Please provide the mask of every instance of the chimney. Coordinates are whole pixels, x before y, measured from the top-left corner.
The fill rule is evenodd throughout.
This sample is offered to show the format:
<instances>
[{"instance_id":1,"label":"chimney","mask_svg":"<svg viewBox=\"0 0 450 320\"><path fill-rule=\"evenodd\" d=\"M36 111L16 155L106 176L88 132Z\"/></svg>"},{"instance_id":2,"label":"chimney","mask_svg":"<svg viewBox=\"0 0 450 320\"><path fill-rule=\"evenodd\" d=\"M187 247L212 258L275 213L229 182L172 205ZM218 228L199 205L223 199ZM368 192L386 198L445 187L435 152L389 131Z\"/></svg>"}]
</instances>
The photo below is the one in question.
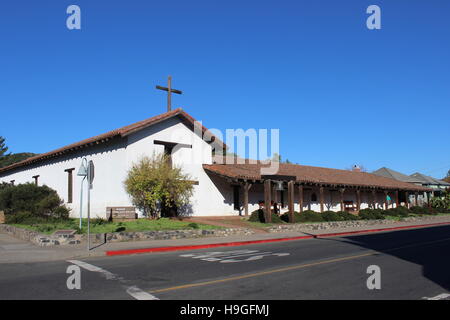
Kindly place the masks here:
<instances>
[{"instance_id":1,"label":"chimney","mask_svg":"<svg viewBox=\"0 0 450 320\"><path fill-rule=\"evenodd\" d=\"M360 166L356 165L353 165L352 170L354 172L361 172L361 170Z\"/></svg>"}]
</instances>

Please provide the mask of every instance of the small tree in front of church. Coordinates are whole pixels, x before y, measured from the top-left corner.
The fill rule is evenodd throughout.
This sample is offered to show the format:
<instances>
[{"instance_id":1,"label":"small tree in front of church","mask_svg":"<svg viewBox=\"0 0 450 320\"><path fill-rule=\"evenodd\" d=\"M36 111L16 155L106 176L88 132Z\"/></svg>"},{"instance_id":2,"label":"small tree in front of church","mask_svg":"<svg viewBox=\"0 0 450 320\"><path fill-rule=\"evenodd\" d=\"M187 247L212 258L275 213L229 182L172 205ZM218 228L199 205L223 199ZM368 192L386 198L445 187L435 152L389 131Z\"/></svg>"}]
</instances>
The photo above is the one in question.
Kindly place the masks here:
<instances>
[{"instance_id":1,"label":"small tree in front of church","mask_svg":"<svg viewBox=\"0 0 450 320\"><path fill-rule=\"evenodd\" d=\"M144 211L144 215L154 218L158 217L158 213L173 212L180 207L188 204L193 191L193 186L189 175L183 173L180 167L172 167L167 155L163 154L155 155L151 157L144 157L134 164L128 172L126 180L124 182L125 188L131 198L134 205Z\"/></svg>"}]
</instances>

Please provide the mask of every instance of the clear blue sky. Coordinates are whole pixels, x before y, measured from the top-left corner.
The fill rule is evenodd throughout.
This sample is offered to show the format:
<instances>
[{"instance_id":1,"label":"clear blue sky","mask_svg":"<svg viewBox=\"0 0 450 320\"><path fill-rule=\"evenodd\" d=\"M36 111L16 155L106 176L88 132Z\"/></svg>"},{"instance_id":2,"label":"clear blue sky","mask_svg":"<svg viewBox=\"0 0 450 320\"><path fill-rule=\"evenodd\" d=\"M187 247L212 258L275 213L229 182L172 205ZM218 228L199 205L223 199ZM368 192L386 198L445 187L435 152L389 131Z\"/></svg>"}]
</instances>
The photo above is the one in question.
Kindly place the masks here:
<instances>
[{"instance_id":1,"label":"clear blue sky","mask_svg":"<svg viewBox=\"0 0 450 320\"><path fill-rule=\"evenodd\" d=\"M446 0L325 0L173 0L167 1L39 0L7 0L0 5L0 77L1 135L6 137L11 152L44 152L165 112L165 93L154 89L155 84L165 85L167 75L172 74L174 88L183 90L183 95L172 98L174 107L181 107L208 127L221 129L232 128L280 128L282 158L302 164L346 169L356 162L371 170L384 166L409 174L418 171L442 178L450 168L450 1ZM366 28L366 8L372 4L380 5L382 12L382 29L371 31ZM80 5L82 13L82 30L66 29L66 8L71 4Z\"/></svg>"}]
</instances>

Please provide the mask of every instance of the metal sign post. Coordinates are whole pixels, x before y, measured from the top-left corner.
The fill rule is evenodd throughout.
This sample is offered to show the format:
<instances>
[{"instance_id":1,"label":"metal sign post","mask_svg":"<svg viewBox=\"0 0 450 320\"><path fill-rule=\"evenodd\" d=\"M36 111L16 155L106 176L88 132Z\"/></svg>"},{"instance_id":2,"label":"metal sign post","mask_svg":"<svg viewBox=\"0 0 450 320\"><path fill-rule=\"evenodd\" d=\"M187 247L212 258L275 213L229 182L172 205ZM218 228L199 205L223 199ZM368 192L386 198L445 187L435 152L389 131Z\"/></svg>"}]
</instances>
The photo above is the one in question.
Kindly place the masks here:
<instances>
[{"instance_id":1,"label":"metal sign post","mask_svg":"<svg viewBox=\"0 0 450 320\"><path fill-rule=\"evenodd\" d=\"M88 191L88 206L87 210L88 218L88 251L90 251L90 191L92 187L92 184L94 176L94 167L93 162L91 159L88 164L87 171Z\"/></svg>"},{"instance_id":2,"label":"metal sign post","mask_svg":"<svg viewBox=\"0 0 450 320\"><path fill-rule=\"evenodd\" d=\"M83 178L81 183L80 192L80 215L79 228L81 232L82 224L82 219L83 199L83 183L87 176L87 159L83 157L81 165L77 174L78 176L82 176Z\"/></svg>"},{"instance_id":3,"label":"metal sign post","mask_svg":"<svg viewBox=\"0 0 450 320\"><path fill-rule=\"evenodd\" d=\"M88 163L86 158L82 158L82 163L79 169L78 176L82 176L83 178L81 185L80 200L80 230L82 226L82 217L83 195L83 183L86 178L88 184L87 207L87 250L90 251L90 189L92 188L92 184L94 176L94 165L91 159Z\"/></svg>"}]
</instances>

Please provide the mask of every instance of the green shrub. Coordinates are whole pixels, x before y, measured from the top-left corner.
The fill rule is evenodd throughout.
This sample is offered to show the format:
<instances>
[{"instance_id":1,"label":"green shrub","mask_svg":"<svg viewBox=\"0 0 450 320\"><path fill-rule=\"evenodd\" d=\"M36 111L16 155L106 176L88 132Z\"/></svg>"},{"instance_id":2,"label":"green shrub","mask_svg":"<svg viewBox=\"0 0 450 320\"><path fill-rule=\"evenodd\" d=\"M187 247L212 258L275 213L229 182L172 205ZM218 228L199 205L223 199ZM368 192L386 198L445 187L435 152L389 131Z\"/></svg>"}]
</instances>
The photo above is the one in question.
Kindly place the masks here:
<instances>
[{"instance_id":1,"label":"green shrub","mask_svg":"<svg viewBox=\"0 0 450 320\"><path fill-rule=\"evenodd\" d=\"M0 191L7 188L11 186L11 185L10 183L2 182L0 184Z\"/></svg>"},{"instance_id":2,"label":"green shrub","mask_svg":"<svg viewBox=\"0 0 450 320\"><path fill-rule=\"evenodd\" d=\"M90 224L95 225L103 225L109 223L108 221L99 217L95 217L97 218L94 218L90 220Z\"/></svg>"},{"instance_id":3,"label":"green shrub","mask_svg":"<svg viewBox=\"0 0 450 320\"><path fill-rule=\"evenodd\" d=\"M164 154L153 154L153 157L143 157L137 163L133 163L132 168L128 171L126 179L124 182L125 190L130 196L134 205L143 210L146 215L156 218L158 214L158 208L160 207L162 216L171 216L176 207L180 208L190 204L190 200L194 190L193 185L190 181L192 179L189 175L184 173L182 168L178 166L172 166L169 162L168 156Z\"/></svg>"},{"instance_id":4,"label":"green shrub","mask_svg":"<svg viewBox=\"0 0 450 320\"><path fill-rule=\"evenodd\" d=\"M279 217L281 218L280 219L285 222L287 223L291 222L289 220L289 213L285 213ZM294 223L300 222L300 213L295 211L294 212Z\"/></svg>"},{"instance_id":5,"label":"green shrub","mask_svg":"<svg viewBox=\"0 0 450 320\"><path fill-rule=\"evenodd\" d=\"M52 215L52 214L62 203L61 199L59 197L56 193L51 193L43 198L43 199L36 203L36 211L35 213L39 215Z\"/></svg>"},{"instance_id":6,"label":"green shrub","mask_svg":"<svg viewBox=\"0 0 450 320\"><path fill-rule=\"evenodd\" d=\"M415 214L429 214L429 212L428 208L420 206L412 206L410 209L411 212Z\"/></svg>"},{"instance_id":7,"label":"green shrub","mask_svg":"<svg viewBox=\"0 0 450 320\"><path fill-rule=\"evenodd\" d=\"M53 210L51 216L57 219L62 219L64 220L69 219L70 209L63 205L62 205Z\"/></svg>"},{"instance_id":8,"label":"green shrub","mask_svg":"<svg viewBox=\"0 0 450 320\"><path fill-rule=\"evenodd\" d=\"M116 228L114 232L122 232L126 230L126 227L125 226L121 226L117 228Z\"/></svg>"},{"instance_id":9,"label":"green shrub","mask_svg":"<svg viewBox=\"0 0 450 320\"><path fill-rule=\"evenodd\" d=\"M16 186L11 186L0 189L0 210L4 211L6 215L22 212L28 212L33 214L36 216L51 216L56 209L61 206L62 202L55 190L52 189L47 186L37 186L32 183L27 183L25 184L20 184ZM62 214L63 209L58 209L58 215Z\"/></svg>"},{"instance_id":10,"label":"green shrub","mask_svg":"<svg viewBox=\"0 0 450 320\"><path fill-rule=\"evenodd\" d=\"M265 217L264 210L260 209L259 209L252 212L248 220L249 221L254 222L258 222L265 223ZM273 213L273 209L272 212L271 223L282 223L284 222L277 214Z\"/></svg>"},{"instance_id":11,"label":"green shrub","mask_svg":"<svg viewBox=\"0 0 450 320\"><path fill-rule=\"evenodd\" d=\"M199 227L197 223L192 223L188 224L188 228L189 227L193 229L199 229Z\"/></svg>"},{"instance_id":12,"label":"green shrub","mask_svg":"<svg viewBox=\"0 0 450 320\"><path fill-rule=\"evenodd\" d=\"M323 222L324 220L323 216L319 213L311 210L306 210L299 214L299 221L297 222Z\"/></svg>"},{"instance_id":13,"label":"green shrub","mask_svg":"<svg viewBox=\"0 0 450 320\"><path fill-rule=\"evenodd\" d=\"M404 207L398 207L396 208L392 208L384 211L385 215L401 217L407 217L411 212L408 208Z\"/></svg>"},{"instance_id":14,"label":"green shrub","mask_svg":"<svg viewBox=\"0 0 450 320\"><path fill-rule=\"evenodd\" d=\"M342 221L355 220L359 220L359 218L358 216L345 211L338 211L337 214L341 217Z\"/></svg>"},{"instance_id":15,"label":"green shrub","mask_svg":"<svg viewBox=\"0 0 450 320\"><path fill-rule=\"evenodd\" d=\"M366 208L368 209L363 209L359 211L359 218L364 220L368 220L385 219L384 211L381 209L372 209Z\"/></svg>"},{"instance_id":16,"label":"green shrub","mask_svg":"<svg viewBox=\"0 0 450 320\"><path fill-rule=\"evenodd\" d=\"M14 214L9 214L5 216L5 223L8 224L28 224L39 223L37 222L44 220L40 217L37 217L30 212L26 211L22 211Z\"/></svg>"},{"instance_id":17,"label":"green shrub","mask_svg":"<svg viewBox=\"0 0 450 320\"><path fill-rule=\"evenodd\" d=\"M341 215L334 211L324 211L323 213L322 211L322 216L325 221L341 221L343 220Z\"/></svg>"},{"instance_id":18,"label":"green shrub","mask_svg":"<svg viewBox=\"0 0 450 320\"><path fill-rule=\"evenodd\" d=\"M434 197L430 199L430 203L432 207L432 208L437 209L434 211L443 213L448 212L450 211L450 190L446 189L448 190L444 191L443 195L438 197Z\"/></svg>"}]
</instances>

